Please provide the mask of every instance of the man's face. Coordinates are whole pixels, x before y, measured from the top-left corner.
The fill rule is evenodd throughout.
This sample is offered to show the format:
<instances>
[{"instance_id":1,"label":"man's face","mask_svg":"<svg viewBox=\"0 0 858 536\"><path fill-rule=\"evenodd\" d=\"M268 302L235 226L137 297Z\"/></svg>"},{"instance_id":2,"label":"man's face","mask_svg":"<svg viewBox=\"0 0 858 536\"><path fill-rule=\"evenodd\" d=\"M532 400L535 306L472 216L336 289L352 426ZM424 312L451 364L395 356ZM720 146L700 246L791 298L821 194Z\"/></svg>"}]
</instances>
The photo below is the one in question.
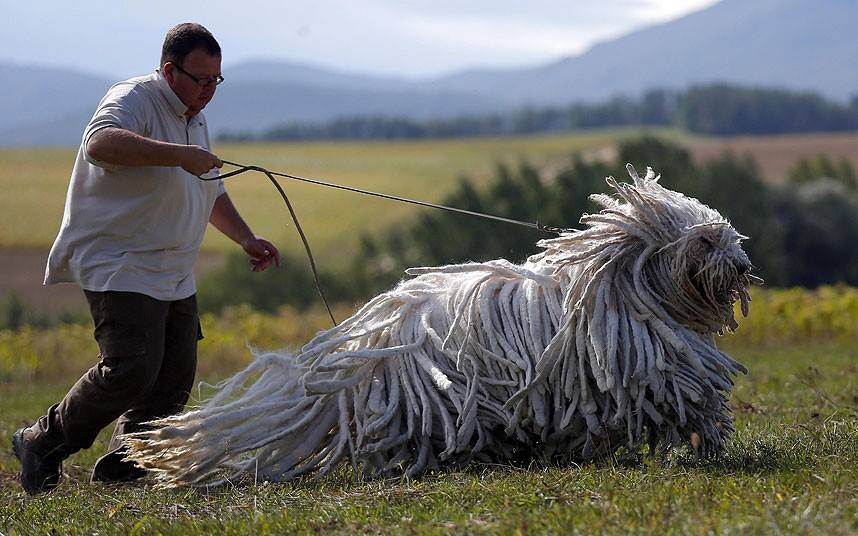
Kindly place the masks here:
<instances>
[{"instance_id":1,"label":"man's face","mask_svg":"<svg viewBox=\"0 0 858 536\"><path fill-rule=\"evenodd\" d=\"M212 80L221 74L221 55L210 55L202 49L194 49L186 57L180 66L169 62L164 65L162 70L171 88L188 108L187 116L192 116L204 109L215 93L216 85ZM193 77L206 82L202 85L191 77Z\"/></svg>"}]
</instances>

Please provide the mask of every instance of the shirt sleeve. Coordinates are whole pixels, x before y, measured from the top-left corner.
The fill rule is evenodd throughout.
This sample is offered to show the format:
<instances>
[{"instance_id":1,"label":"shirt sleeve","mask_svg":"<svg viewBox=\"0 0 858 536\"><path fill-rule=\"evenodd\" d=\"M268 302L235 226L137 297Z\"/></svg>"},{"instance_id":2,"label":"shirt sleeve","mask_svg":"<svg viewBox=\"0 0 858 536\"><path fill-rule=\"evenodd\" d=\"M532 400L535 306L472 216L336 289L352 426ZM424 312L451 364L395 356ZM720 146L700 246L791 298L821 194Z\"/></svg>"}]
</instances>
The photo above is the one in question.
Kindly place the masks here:
<instances>
[{"instance_id":1,"label":"shirt sleeve","mask_svg":"<svg viewBox=\"0 0 858 536\"><path fill-rule=\"evenodd\" d=\"M200 112L198 119L200 121L200 125L203 129L203 135L205 142L203 146L207 150L211 151L211 142L206 119L204 115ZM219 179L216 181L217 187L217 191L216 198L226 193L226 191L223 179ZM220 175L220 170L217 170L215 174Z\"/></svg>"},{"instance_id":2,"label":"shirt sleeve","mask_svg":"<svg viewBox=\"0 0 858 536\"><path fill-rule=\"evenodd\" d=\"M91 158L86 150L86 146L94 133L105 128L121 128L135 133L142 136L146 136L146 126L147 102L142 92L144 91L135 84L127 82L123 82L113 85L100 103L84 132L83 139L84 157L87 162L100 167L111 167L108 165Z\"/></svg>"},{"instance_id":3,"label":"shirt sleeve","mask_svg":"<svg viewBox=\"0 0 858 536\"><path fill-rule=\"evenodd\" d=\"M216 198L222 195L226 192L223 179L215 179L221 174L220 169L215 168L200 176L204 179L210 182L213 182L216 186Z\"/></svg>"},{"instance_id":4,"label":"shirt sleeve","mask_svg":"<svg viewBox=\"0 0 858 536\"><path fill-rule=\"evenodd\" d=\"M225 187L223 179L214 179L221 174L219 169L214 169L202 175L202 178L206 179L206 180L215 184L217 189L216 198L226 193Z\"/></svg>"}]
</instances>

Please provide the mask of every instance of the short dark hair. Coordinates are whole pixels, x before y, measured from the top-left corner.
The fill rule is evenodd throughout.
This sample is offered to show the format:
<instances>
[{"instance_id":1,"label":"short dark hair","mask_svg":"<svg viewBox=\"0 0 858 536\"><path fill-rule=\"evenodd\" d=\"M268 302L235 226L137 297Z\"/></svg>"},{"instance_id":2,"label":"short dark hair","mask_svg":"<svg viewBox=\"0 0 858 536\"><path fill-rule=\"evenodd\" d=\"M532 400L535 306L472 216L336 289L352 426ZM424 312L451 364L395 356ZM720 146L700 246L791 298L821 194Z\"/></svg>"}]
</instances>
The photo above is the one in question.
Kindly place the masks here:
<instances>
[{"instance_id":1,"label":"short dark hair","mask_svg":"<svg viewBox=\"0 0 858 536\"><path fill-rule=\"evenodd\" d=\"M209 31L201 25L196 23L182 23L170 29L167 33L163 44L160 65L161 66L168 62L181 65L185 59L193 50L201 49L212 56L221 55L220 45Z\"/></svg>"}]
</instances>

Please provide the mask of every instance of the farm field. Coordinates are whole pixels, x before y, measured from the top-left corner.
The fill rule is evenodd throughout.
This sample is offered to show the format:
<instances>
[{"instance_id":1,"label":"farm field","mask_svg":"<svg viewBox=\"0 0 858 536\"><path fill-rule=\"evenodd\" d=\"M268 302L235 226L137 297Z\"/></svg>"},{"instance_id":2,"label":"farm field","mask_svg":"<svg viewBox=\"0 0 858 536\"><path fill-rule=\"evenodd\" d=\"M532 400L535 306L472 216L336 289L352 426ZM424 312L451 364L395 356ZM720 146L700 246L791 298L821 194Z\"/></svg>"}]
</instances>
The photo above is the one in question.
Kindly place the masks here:
<instances>
[{"instance_id":1,"label":"farm field","mask_svg":"<svg viewBox=\"0 0 858 536\"><path fill-rule=\"evenodd\" d=\"M567 162L573 154L582 153L592 158L608 157L617 140L642 133L641 129L629 128L547 136L407 141L217 144L217 154L231 161L260 165L269 169L412 198L438 201L464 176L480 183L490 178L498 162L514 166L524 160L549 171ZM0 186L5 194L0 199L0 249L49 249L61 221L66 188L76 148L37 148L0 148ZM334 257L353 243L353 234L385 227L420 208L289 181L282 180L321 258ZM726 150L755 157L765 178L777 182L799 158L825 153L837 159L846 157L858 168L858 134L813 134L809 135L725 138L699 138L673 130L650 130L687 145L696 159L711 159ZM242 212L259 233L288 242L287 247L299 247L286 228L287 216L280 197L262 174L245 174L228 181L229 192ZM205 251L228 251L233 247L227 239L212 231L202 245Z\"/></svg>"},{"instance_id":2,"label":"farm field","mask_svg":"<svg viewBox=\"0 0 858 536\"><path fill-rule=\"evenodd\" d=\"M610 146L619 138L640 133L638 129L592 131L584 134L519 138L484 138L465 140L219 144L214 149L218 155L230 161L259 165L273 170L416 199L439 200L454 186L459 178L467 176L478 182L491 178L498 162L514 165L523 160L543 166L564 162L575 153ZM48 248L55 237L61 218L69 174L77 148L32 148L28 149L0 149L0 180L4 193L0 207L0 248L29 247ZM322 257L335 257L344 247L353 244L354 233L383 227L415 211L415 207L294 182L283 179L283 183L312 242ZM258 233L298 247L283 201L263 174L245 174L228 180L227 188L245 217ZM226 238L214 232L207 234L203 250L228 251L233 247Z\"/></svg>"},{"instance_id":3,"label":"farm field","mask_svg":"<svg viewBox=\"0 0 858 536\"><path fill-rule=\"evenodd\" d=\"M480 184L491 177L498 161L514 166L524 159L549 172L563 166L575 152L590 158L612 158L617 140L639 134L641 129L627 128L548 136L454 140L240 144L219 144L216 153L229 160L261 165L275 170L423 200L438 201L455 186L457 179L467 176ZM45 258L59 226L75 148L36 148L0 149L0 259L0 297L13 290L35 309L51 312L86 306L79 291L72 284L46 289L41 286ZM335 267L348 257L360 236L388 226L426 209L283 180L320 264ZM811 157L823 152L836 159L847 158L858 168L858 133L728 138L702 138L671 130L651 130L686 145L698 161L715 157L726 150L755 157L765 178L777 182L800 157ZM281 199L263 174L246 174L230 180L228 187L234 200L257 233L276 241L284 250L301 255L300 244ZM237 249L218 233L210 232L206 238L198 267L198 276L219 265L225 252ZM569 217L577 221L578 214Z\"/></svg>"},{"instance_id":4,"label":"farm field","mask_svg":"<svg viewBox=\"0 0 858 536\"><path fill-rule=\"evenodd\" d=\"M515 165L523 159L541 166L561 166L576 152L593 152L612 145L621 137L639 134L639 129L621 129L560 136L538 136L523 138L485 138L466 140L236 144L221 144L215 147L217 154L230 161L258 165L283 172L416 199L439 201L465 175L478 183L491 178L498 162ZM13 290L33 308L50 313L86 309L82 294L73 284L42 288L45 259L61 222L68 179L77 148L32 148L0 149L0 245L0 297ZM334 267L347 258L362 234L386 227L424 209L413 206L281 179L320 264ZM274 241L282 250L303 256L302 247L281 197L263 174L248 173L229 180L227 187L235 203L255 232ZM239 250L227 238L213 230L206 235L197 269L198 276L219 265L225 253Z\"/></svg>"},{"instance_id":5,"label":"farm field","mask_svg":"<svg viewBox=\"0 0 858 536\"><path fill-rule=\"evenodd\" d=\"M89 470L110 439L107 429L92 448L69 458L63 483L53 494L27 498L14 479L19 466L7 449L0 449L0 534L172 534L379 533L383 534L518 533L770 534L775 533L852 534L858 531L858 341L858 289L827 286L816 291L796 290L756 291L750 315L737 332L718 341L751 370L739 378L732 396L737 432L721 459L700 461L686 451L676 451L666 460L627 455L597 463L557 467L476 465L461 470L436 472L417 479L356 480L346 469L320 481L305 479L282 485L264 484L208 490L159 490L144 482L133 485L89 485ZM37 417L63 394L97 353L88 327L71 325L40 331L0 332L0 437L4 442L18 426ZM214 381L236 372L249 359L248 342L262 348L301 343L326 322L321 309L299 317L288 309L273 317L239 308L203 320L200 379Z\"/></svg>"},{"instance_id":6,"label":"farm field","mask_svg":"<svg viewBox=\"0 0 858 536\"><path fill-rule=\"evenodd\" d=\"M762 177L774 183L782 183L789 172L798 160L805 158L812 158L824 153L835 160L846 159L854 168L858 168L858 133L817 133L813 134L768 136L746 136L723 138L693 138L687 144L695 160L702 161L716 157L725 151L730 151L738 155L748 154L752 156L759 166Z\"/></svg>"}]
</instances>

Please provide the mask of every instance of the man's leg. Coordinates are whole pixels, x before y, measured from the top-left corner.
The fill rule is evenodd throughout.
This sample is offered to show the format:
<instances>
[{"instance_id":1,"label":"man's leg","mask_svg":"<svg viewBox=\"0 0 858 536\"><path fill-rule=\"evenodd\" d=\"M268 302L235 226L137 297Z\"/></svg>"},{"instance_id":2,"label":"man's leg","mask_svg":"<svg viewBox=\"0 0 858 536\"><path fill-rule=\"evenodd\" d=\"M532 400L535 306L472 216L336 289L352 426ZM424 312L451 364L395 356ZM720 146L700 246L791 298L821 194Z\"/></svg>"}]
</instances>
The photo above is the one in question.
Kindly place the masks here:
<instances>
[{"instance_id":1,"label":"man's leg","mask_svg":"<svg viewBox=\"0 0 858 536\"><path fill-rule=\"evenodd\" d=\"M200 334L196 299L196 295L186 299L170 302L166 321L164 355L157 379L150 389L129 409L119 418L106 454L96 462L92 477L92 481L127 481L136 479L145 475L145 471L137 467L131 462L124 461L125 450L119 436L145 429L143 423L181 412L188 399L195 375L197 358L197 341Z\"/></svg>"},{"instance_id":2,"label":"man's leg","mask_svg":"<svg viewBox=\"0 0 858 536\"><path fill-rule=\"evenodd\" d=\"M58 480L62 460L73 452L90 447L101 430L128 409L155 384L163 358L166 320L170 304L138 293L122 292L85 292L95 325L95 337L100 349L100 361L78 380L61 402L55 405L31 427L18 430L13 440L15 451L22 463L22 483L29 494L52 488Z\"/></svg>"}]
</instances>

